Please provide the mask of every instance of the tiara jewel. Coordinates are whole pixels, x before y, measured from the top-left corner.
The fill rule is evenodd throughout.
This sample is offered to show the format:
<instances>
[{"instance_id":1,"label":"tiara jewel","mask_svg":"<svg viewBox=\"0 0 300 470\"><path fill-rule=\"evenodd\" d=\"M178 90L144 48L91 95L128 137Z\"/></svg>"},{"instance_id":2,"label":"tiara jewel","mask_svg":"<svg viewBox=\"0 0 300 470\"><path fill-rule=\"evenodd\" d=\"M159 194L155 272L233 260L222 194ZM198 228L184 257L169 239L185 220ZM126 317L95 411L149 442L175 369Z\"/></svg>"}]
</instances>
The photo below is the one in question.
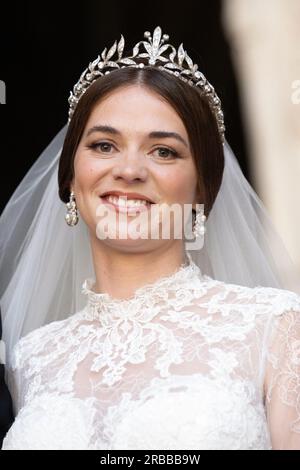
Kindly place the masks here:
<instances>
[{"instance_id":1,"label":"tiara jewel","mask_svg":"<svg viewBox=\"0 0 300 470\"><path fill-rule=\"evenodd\" d=\"M206 97L209 105L216 118L219 131L223 144L225 140L224 131L225 133L224 116L221 107L221 101L217 95L213 87L198 69L198 65L193 63L181 44L177 50L170 44L164 44L170 39L167 34L162 34L162 29L158 26L154 29L153 37L149 31L144 32L145 40L139 42L134 46L131 56L123 57L125 41L122 34L119 42L115 41L108 51L106 47L102 52L84 71L70 93L69 101L69 123L71 119L78 102L82 96L93 82L100 77L121 68L128 67L142 68L146 66L154 66L171 74L186 82L192 86L197 86ZM137 59L144 59L144 62L137 61ZM145 58L148 63L145 64Z\"/></svg>"}]
</instances>

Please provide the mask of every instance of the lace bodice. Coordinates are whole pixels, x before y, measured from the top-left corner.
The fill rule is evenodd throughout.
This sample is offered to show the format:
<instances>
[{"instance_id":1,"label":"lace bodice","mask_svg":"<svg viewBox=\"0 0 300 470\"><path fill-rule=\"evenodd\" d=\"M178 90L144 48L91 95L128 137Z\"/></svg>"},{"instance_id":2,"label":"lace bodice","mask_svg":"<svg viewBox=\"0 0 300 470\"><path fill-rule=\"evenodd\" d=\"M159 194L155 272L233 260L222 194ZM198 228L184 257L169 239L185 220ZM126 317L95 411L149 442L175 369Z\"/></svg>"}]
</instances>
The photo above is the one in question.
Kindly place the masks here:
<instances>
[{"instance_id":1,"label":"lace bodice","mask_svg":"<svg viewBox=\"0 0 300 470\"><path fill-rule=\"evenodd\" d=\"M162 278L137 290L131 299L119 300L93 292L94 280L88 279L84 282L82 290L87 299L85 308L64 320L51 323L30 333L19 341L13 353L14 395L17 418L4 440L3 449L245 449L300 448L300 296L287 290L261 287L252 288L220 282L202 274L197 265L190 259L190 264L181 267L170 276Z\"/></svg>"}]
</instances>

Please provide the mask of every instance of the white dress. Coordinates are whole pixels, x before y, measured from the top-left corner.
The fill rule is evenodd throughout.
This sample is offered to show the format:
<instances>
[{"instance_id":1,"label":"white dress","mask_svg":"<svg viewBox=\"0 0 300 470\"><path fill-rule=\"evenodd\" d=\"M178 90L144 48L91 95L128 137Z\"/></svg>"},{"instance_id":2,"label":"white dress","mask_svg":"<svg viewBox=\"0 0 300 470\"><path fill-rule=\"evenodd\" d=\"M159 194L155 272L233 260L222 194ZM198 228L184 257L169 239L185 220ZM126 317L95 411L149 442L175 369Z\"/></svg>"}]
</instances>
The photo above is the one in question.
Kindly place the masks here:
<instances>
[{"instance_id":1,"label":"white dress","mask_svg":"<svg viewBox=\"0 0 300 470\"><path fill-rule=\"evenodd\" d=\"M300 448L300 295L286 290L260 287L252 288L217 281L201 273L197 265L192 262L169 275L138 289L130 299L115 299L106 294L93 293L93 279L87 279L83 285L83 293L88 297L85 308L62 321L55 321L30 333L18 342L13 353L14 397L17 416L3 443L3 449L168 449L245 449Z\"/></svg>"}]
</instances>

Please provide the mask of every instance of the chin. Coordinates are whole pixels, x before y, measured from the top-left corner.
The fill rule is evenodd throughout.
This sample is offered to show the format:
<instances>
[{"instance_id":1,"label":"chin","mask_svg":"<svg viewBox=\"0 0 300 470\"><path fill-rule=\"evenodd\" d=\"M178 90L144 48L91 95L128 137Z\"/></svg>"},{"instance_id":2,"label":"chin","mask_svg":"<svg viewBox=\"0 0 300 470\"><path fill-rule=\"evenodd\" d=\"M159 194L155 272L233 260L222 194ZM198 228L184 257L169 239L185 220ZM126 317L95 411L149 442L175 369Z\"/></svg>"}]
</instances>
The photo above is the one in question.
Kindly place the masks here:
<instances>
[{"instance_id":1,"label":"chin","mask_svg":"<svg viewBox=\"0 0 300 470\"><path fill-rule=\"evenodd\" d=\"M111 248L121 251L135 253L139 251L146 251L154 249L159 248L164 241L162 240L152 240L149 235L148 239L144 239L140 237L136 239L130 238L105 238L101 238L101 233L99 238L97 235L99 242L103 243Z\"/></svg>"}]
</instances>

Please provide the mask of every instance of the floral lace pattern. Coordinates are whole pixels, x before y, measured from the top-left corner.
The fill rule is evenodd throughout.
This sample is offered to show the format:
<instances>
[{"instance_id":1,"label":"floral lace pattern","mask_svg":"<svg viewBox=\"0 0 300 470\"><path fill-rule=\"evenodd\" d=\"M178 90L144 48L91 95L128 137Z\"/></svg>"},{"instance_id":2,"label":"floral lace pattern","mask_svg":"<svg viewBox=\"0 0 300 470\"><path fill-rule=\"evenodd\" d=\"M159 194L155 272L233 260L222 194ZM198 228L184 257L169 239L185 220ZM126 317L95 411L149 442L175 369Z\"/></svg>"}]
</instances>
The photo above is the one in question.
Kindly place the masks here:
<instances>
[{"instance_id":1,"label":"floral lace pattern","mask_svg":"<svg viewBox=\"0 0 300 470\"><path fill-rule=\"evenodd\" d=\"M81 290L87 299L85 308L65 320L53 322L28 334L15 347L13 358L13 393L17 416L3 443L3 449L247 449L300 448L300 296L287 290L261 287L252 288L220 282L204 275L189 257L189 265L183 265L174 273L141 288L129 299L113 299L106 293L98 294L93 291L93 280L86 279Z\"/></svg>"}]
</instances>

